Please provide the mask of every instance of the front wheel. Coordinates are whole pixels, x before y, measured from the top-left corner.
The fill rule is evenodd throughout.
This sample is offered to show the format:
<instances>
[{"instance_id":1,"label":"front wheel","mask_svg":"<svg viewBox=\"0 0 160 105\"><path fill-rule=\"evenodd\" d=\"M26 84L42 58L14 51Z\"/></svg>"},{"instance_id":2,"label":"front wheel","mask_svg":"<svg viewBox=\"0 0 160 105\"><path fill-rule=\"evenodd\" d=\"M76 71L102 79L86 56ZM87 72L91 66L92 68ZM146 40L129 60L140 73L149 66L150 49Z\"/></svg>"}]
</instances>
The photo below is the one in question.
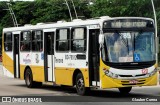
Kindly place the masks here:
<instances>
[{"instance_id":1,"label":"front wheel","mask_svg":"<svg viewBox=\"0 0 160 105\"><path fill-rule=\"evenodd\" d=\"M123 88L118 88L121 94L129 94L130 90L131 92L132 87L121 87Z\"/></svg>"},{"instance_id":2,"label":"front wheel","mask_svg":"<svg viewBox=\"0 0 160 105\"><path fill-rule=\"evenodd\" d=\"M79 73L76 78L76 86L77 94L81 95L85 95L89 90L89 88L85 87L84 79L82 73Z\"/></svg>"}]
</instances>

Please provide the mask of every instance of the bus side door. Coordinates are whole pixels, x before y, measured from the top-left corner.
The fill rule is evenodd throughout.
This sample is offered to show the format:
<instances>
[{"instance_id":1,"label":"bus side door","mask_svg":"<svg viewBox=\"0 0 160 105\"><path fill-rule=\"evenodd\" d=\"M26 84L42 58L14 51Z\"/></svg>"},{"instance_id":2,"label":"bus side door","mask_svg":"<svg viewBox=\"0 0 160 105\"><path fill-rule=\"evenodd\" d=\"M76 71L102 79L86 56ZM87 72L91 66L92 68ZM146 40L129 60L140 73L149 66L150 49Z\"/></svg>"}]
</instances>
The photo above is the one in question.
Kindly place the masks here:
<instances>
[{"instance_id":1,"label":"bus side door","mask_svg":"<svg viewBox=\"0 0 160 105\"><path fill-rule=\"evenodd\" d=\"M54 32L44 32L44 62L45 76L45 81L51 81L49 82L54 81L55 81L54 68Z\"/></svg>"},{"instance_id":2,"label":"bus side door","mask_svg":"<svg viewBox=\"0 0 160 105\"><path fill-rule=\"evenodd\" d=\"M13 41L14 39L13 44L14 42L13 51L13 55L14 65L13 63L14 71L14 77L16 78L20 78L20 68L19 55L19 34L13 34Z\"/></svg>"},{"instance_id":3,"label":"bus side door","mask_svg":"<svg viewBox=\"0 0 160 105\"><path fill-rule=\"evenodd\" d=\"M99 47L98 38L100 31L99 29L90 29L89 32L89 40L90 38L89 43L89 71L90 85L94 86L98 86L99 78L99 63L100 65L99 56Z\"/></svg>"}]
</instances>

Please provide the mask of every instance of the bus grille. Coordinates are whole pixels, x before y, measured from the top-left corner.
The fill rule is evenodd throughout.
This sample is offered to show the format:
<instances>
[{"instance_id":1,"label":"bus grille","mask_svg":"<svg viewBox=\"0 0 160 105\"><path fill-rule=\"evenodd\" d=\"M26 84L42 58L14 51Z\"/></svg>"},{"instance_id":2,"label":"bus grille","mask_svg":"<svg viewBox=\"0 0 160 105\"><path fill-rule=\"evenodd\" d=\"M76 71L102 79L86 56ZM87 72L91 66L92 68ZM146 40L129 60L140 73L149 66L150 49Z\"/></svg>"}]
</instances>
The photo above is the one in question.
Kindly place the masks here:
<instances>
[{"instance_id":1,"label":"bus grille","mask_svg":"<svg viewBox=\"0 0 160 105\"><path fill-rule=\"evenodd\" d=\"M135 80L138 82L134 83L130 83L130 81L128 80L121 81L122 85L126 86L133 85L141 85L145 83L145 82L144 78L143 80Z\"/></svg>"},{"instance_id":2,"label":"bus grille","mask_svg":"<svg viewBox=\"0 0 160 105\"><path fill-rule=\"evenodd\" d=\"M136 76L130 75L118 75L121 77L134 77L145 76L147 74L140 74L138 75L134 75Z\"/></svg>"}]
</instances>

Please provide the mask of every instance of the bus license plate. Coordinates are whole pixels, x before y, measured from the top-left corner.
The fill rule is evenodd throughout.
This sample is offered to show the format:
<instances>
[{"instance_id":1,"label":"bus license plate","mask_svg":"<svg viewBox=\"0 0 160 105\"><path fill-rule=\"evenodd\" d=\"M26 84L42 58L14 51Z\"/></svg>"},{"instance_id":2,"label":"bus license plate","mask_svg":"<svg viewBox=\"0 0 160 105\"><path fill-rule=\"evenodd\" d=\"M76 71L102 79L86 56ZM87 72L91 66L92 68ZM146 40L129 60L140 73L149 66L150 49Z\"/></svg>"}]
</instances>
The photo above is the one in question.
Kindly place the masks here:
<instances>
[{"instance_id":1,"label":"bus license plate","mask_svg":"<svg viewBox=\"0 0 160 105\"><path fill-rule=\"evenodd\" d=\"M136 80L131 80L130 79L129 83L135 84L139 82Z\"/></svg>"}]
</instances>

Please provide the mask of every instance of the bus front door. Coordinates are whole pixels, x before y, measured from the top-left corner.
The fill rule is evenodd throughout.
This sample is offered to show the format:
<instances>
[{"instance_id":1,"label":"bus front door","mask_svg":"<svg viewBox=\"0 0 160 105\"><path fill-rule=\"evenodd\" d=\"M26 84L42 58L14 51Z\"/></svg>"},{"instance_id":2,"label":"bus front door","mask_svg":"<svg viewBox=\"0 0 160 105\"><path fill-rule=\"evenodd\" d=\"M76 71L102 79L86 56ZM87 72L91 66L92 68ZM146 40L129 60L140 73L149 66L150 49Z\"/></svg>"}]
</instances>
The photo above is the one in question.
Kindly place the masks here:
<instances>
[{"instance_id":1,"label":"bus front door","mask_svg":"<svg viewBox=\"0 0 160 105\"><path fill-rule=\"evenodd\" d=\"M98 86L99 83L98 82L100 81L99 72L99 67L100 63L99 58L99 47L98 38L100 31L99 29L90 29L89 34L89 40L90 38L89 43L89 71L90 85L93 86Z\"/></svg>"},{"instance_id":2,"label":"bus front door","mask_svg":"<svg viewBox=\"0 0 160 105\"><path fill-rule=\"evenodd\" d=\"M45 36L44 39L44 63L45 77L45 81L46 81L50 82L55 81L54 68L54 32L45 32L44 35Z\"/></svg>"},{"instance_id":3,"label":"bus front door","mask_svg":"<svg viewBox=\"0 0 160 105\"><path fill-rule=\"evenodd\" d=\"M19 62L19 34L13 34L13 40L14 38L13 44L14 42L13 53L13 58L14 62L13 66L14 70L14 78L20 78L20 69L19 65L20 67Z\"/></svg>"}]
</instances>

